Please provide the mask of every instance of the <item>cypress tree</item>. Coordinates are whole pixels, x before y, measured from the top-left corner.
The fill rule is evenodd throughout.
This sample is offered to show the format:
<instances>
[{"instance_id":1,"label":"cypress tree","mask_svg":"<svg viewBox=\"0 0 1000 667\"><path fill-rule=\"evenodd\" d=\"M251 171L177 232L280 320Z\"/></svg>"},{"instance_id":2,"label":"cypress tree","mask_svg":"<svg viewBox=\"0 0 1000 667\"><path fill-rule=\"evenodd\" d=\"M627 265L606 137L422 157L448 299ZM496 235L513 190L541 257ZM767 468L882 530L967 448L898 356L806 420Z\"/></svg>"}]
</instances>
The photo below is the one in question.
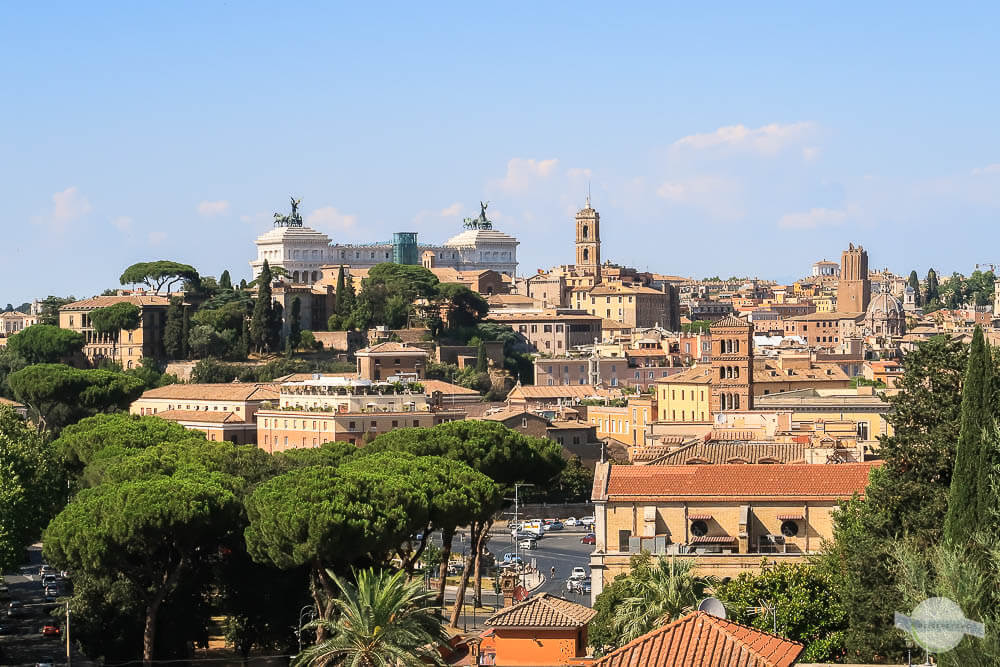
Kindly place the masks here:
<instances>
[{"instance_id":1,"label":"cypress tree","mask_svg":"<svg viewBox=\"0 0 1000 667\"><path fill-rule=\"evenodd\" d=\"M337 300L337 313L343 318L349 318L355 306L356 301L356 297L352 281L346 277L342 266L338 275Z\"/></svg>"},{"instance_id":2,"label":"cypress tree","mask_svg":"<svg viewBox=\"0 0 1000 667\"><path fill-rule=\"evenodd\" d=\"M246 359L249 355L250 345L249 322L245 317L242 321L240 343L237 352L240 359Z\"/></svg>"},{"instance_id":3,"label":"cypress tree","mask_svg":"<svg viewBox=\"0 0 1000 667\"><path fill-rule=\"evenodd\" d=\"M268 348L275 352L281 349L283 326L283 306L279 303L273 303L272 305L270 322L268 332Z\"/></svg>"},{"instance_id":4,"label":"cypress tree","mask_svg":"<svg viewBox=\"0 0 1000 667\"><path fill-rule=\"evenodd\" d=\"M187 359L189 355L190 314L187 308L182 305L181 307L183 312L182 323L181 351L182 358Z\"/></svg>"},{"instance_id":5,"label":"cypress tree","mask_svg":"<svg viewBox=\"0 0 1000 667\"><path fill-rule=\"evenodd\" d=\"M485 343L480 342L478 346L477 366L476 370L481 373L488 371L488 364Z\"/></svg>"},{"instance_id":6,"label":"cypress tree","mask_svg":"<svg viewBox=\"0 0 1000 667\"><path fill-rule=\"evenodd\" d=\"M912 287L915 293L915 300L917 305L922 304L920 286L920 282L916 271L912 270L907 281L909 286Z\"/></svg>"},{"instance_id":7,"label":"cypress tree","mask_svg":"<svg viewBox=\"0 0 1000 667\"><path fill-rule=\"evenodd\" d=\"M965 544L972 534L991 520L990 515L992 490L988 477L992 469L983 470L983 465L993 460L993 452L989 450L988 440L985 436L985 430L993 425L993 392L992 359L981 328L977 326L974 333L963 386L959 437L954 468L951 481L945 525L945 537L955 545Z\"/></svg>"},{"instance_id":8,"label":"cypress tree","mask_svg":"<svg viewBox=\"0 0 1000 667\"><path fill-rule=\"evenodd\" d=\"M291 304L291 307L288 338L288 346L290 350L294 351L299 345L301 341L301 302L299 297L294 297Z\"/></svg>"},{"instance_id":9,"label":"cypress tree","mask_svg":"<svg viewBox=\"0 0 1000 667\"><path fill-rule=\"evenodd\" d=\"M182 300L178 297L172 297L167 311L163 337L163 346L166 356L170 359L175 360L183 358L184 315L182 305Z\"/></svg>"},{"instance_id":10,"label":"cypress tree","mask_svg":"<svg viewBox=\"0 0 1000 667\"><path fill-rule=\"evenodd\" d=\"M232 285L231 278L230 274L228 270L224 270L221 275L219 279L218 284L220 288L232 289Z\"/></svg>"},{"instance_id":11,"label":"cypress tree","mask_svg":"<svg viewBox=\"0 0 1000 667\"><path fill-rule=\"evenodd\" d=\"M930 268L927 275L926 282L926 301L929 302L939 300L939 289L937 276L934 269Z\"/></svg>"},{"instance_id":12,"label":"cypress tree","mask_svg":"<svg viewBox=\"0 0 1000 667\"><path fill-rule=\"evenodd\" d=\"M254 307L249 330L251 348L261 353L268 347L270 326L272 315L272 303L271 284L272 276L268 261L265 258L258 281L257 299Z\"/></svg>"}]
</instances>

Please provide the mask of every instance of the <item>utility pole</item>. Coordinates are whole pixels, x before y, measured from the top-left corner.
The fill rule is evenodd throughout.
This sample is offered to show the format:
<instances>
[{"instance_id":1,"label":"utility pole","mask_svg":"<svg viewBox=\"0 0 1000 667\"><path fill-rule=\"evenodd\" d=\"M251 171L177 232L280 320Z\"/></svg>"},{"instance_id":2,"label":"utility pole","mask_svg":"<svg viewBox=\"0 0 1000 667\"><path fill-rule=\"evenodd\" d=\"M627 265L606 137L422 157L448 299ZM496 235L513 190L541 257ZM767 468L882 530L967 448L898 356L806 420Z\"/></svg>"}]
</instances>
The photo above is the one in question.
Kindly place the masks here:
<instances>
[{"instance_id":1,"label":"utility pole","mask_svg":"<svg viewBox=\"0 0 1000 667\"><path fill-rule=\"evenodd\" d=\"M66 600L66 649L67 667L71 667L72 663L71 650L70 625L70 611L69 600Z\"/></svg>"}]
</instances>

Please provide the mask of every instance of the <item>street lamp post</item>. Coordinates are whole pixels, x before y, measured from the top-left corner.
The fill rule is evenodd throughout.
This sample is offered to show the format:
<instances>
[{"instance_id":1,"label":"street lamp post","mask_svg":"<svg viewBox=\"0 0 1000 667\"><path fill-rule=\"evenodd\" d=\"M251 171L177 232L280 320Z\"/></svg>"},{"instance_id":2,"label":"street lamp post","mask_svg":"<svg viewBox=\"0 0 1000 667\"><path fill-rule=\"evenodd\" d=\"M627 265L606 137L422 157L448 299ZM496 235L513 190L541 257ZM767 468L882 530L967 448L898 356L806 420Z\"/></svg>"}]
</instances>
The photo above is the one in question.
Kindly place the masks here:
<instances>
[{"instance_id":1,"label":"street lamp post","mask_svg":"<svg viewBox=\"0 0 1000 667\"><path fill-rule=\"evenodd\" d=\"M65 604L66 606L66 649L67 667L71 667L72 663L71 650L70 627L70 611L69 600L67 599Z\"/></svg>"},{"instance_id":2,"label":"street lamp post","mask_svg":"<svg viewBox=\"0 0 1000 667\"><path fill-rule=\"evenodd\" d=\"M514 499L515 503L514 512L514 523L519 526L518 518L519 500L518 489L521 487L532 487L536 485L529 483L515 483L515 495ZM521 570L521 576L522 588L524 585L524 569L523 564L519 563L520 558L519 553L519 540L515 531L514 544L515 563ZM517 532L520 532L519 527Z\"/></svg>"}]
</instances>

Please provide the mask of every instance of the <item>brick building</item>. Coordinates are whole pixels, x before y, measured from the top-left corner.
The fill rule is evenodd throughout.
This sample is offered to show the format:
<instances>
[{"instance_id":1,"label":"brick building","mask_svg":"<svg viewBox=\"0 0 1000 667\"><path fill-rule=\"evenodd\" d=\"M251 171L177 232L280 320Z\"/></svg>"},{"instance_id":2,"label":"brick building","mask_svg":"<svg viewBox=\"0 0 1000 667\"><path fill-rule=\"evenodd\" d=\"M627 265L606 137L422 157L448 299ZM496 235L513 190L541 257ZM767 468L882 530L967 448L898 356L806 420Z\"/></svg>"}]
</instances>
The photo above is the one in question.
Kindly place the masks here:
<instances>
[{"instance_id":1,"label":"brick building","mask_svg":"<svg viewBox=\"0 0 1000 667\"><path fill-rule=\"evenodd\" d=\"M712 413L730 410L753 410L753 404L753 324L735 316L728 316L712 324L711 328L712 342L712 383L710 408Z\"/></svg>"}]
</instances>

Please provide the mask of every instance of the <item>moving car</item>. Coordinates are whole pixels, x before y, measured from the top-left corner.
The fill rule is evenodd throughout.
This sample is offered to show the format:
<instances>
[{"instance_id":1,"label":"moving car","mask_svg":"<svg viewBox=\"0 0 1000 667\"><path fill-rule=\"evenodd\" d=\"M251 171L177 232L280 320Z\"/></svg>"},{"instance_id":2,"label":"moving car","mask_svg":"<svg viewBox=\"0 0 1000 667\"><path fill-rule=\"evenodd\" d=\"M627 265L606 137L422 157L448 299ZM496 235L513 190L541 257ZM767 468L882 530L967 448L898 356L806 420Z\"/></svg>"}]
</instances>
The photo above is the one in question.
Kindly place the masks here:
<instances>
[{"instance_id":1,"label":"moving car","mask_svg":"<svg viewBox=\"0 0 1000 667\"><path fill-rule=\"evenodd\" d=\"M596 544L596 535L593 533L588 533L581 539L581 543L584 544L592 545Z\"/></svg>"},{"instance_id":2,"label":"moving car","mask_svg":"<svg viewBox=\"0 0 1000 667\"><path fill-rule=\"evenodd\" d=\"M594 516L590 516L588 517L584 517L580 519L581 525L591 527L595 524L596 520Z\"/></svg>"},{"instance_id":3,"label":"moving car","mask_svg":"<svg viewBox=\"0 0 1000 667\"><path fill-rule=\"evenodd\" d=\"M556 530L556 531L564 529L564 524L557 520L553 520L551 523L547 524L547 529L550 530Z\"/></svg>"},{"instance_id":4,"label":"moving car","mask_svg":"<svg viewBox=\"0 0 1000 667\"><path fill-rule=\"evenodd\" d=\"M519 541L518 545L520 549L533 550L537 548L537 543L536 539L532 538L527 538Z\"/></svg>"},{"instance_id":5,"label":"moving car","mask_svg":"<svg viewBox=\"0 0 1000 667\"><path fill-rule=\"evenodd\" d=\"M60 631L59 627L53 624L46 624L42 629L41 633L43 637L57 637L60 635Z\"/></svg>"},{"instance_id":6,"label":"moving car","mask_svg":"<svg viewBox=\"0 0 1000 667\"><path fill-rule=\"evenodd\" d=\"M583 524L577 518L573 517L568 517L563 523L567 526L578 526Z\"/></svg>"},{"instance_id":7,"label":"moving car","mask_svg":"<svg viewBox=\"0 0 1000 667\"><path fill-rule=\"evenodd\" d=\"M42 576L42 582L43 586L47 586L54 585L58 583L58 577L54 574L50 574Z\"/></svg>"},{"instance_id":8,"label":"moving car","mask_svg":"<svg viewBox=\"0 0 1000 667\"><path fill-rule=\"evenodd\" d=\"M25 610L22 602L17 600L12 600L8 606L7 617L16 617L24 615Z\"/></svg>"},{"instance_id":9,"label":"moving car","mask_svg":"<svg viewBox=\"0 0 1000 667\"><path fill-rule=\"evenodd\" d=\"M587 578L587 573L585 568L577 566L573 568L569 578L572 580L582 580Z\"/></svg>"},{"instance_id":10,"label":"moving car","mask_svg":"<svg viewBox=\"0 0 1000 667\"><path fill-rule=\"evenodd\" d=\"M513 540L533 539L537 540L543 536L532 531L519 531L512 535Z\"/></svg>"},{"instance_id":11,"label":"moving car","mask_svg":"<svg viewBox=\"0 0 1000 667\"><path fill-rule=\"evenodd\" d=\"M58 572L55 568L47 564L43 564L40 569L40 573L43 577L46 575L54 575Z\"/></svg>"},{"instance_id":12,"label":"moving car","mask_svg":"<svg viewBox=\"0 0 1000 667\"><path fill-rule=\"evenodd\" d=\"M14 627L10 625L7 625L0 623L0 636L2 636L14 634Z\"/></svg>"},{"instance_id":13,"label":"moving car","mask_svg":"<svg viewBox=\"0 0 1000 667\"><path fill-rule=\"evenodd\" d=\"M503 564L512 564L521 565L523 564L523 560L520 556L513 553L505 553L503 557Z\"/></svg>"}]
</instances>

